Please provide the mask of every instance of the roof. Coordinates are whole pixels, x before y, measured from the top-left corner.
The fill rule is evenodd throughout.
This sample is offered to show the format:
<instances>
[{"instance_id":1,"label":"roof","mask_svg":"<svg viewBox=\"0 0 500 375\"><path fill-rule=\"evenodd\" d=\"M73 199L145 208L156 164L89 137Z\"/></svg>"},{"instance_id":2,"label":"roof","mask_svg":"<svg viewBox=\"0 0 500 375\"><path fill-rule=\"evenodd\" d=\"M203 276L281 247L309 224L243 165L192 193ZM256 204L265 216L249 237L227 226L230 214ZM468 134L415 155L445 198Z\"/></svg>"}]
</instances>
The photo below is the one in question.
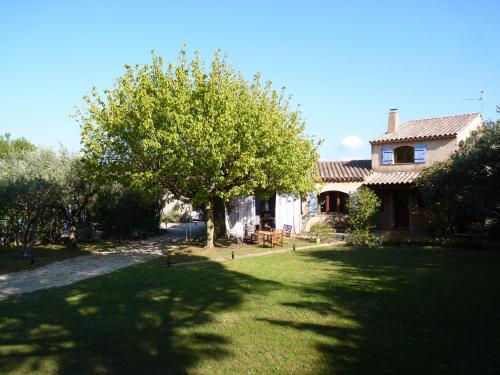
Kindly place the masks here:
<instances>
[{"instance_id":1,"label":"roof","mask_svg":"<svg viewBox=\"0 0 500 375\"><path fill-rule=\"evenodd\" d=\"M467 114L452 116L415 120L408 121L401 125L397 131L392 133L386 133L369 142L372 144L379 144L393 142L402 142L420 140L447 138L454 138L458 133L473 121L481 117L481 113L470 113L472 114Z\"/></svg>"},{"instance_id":2,"label":"roof","mask_svg":"<svg viewBox=\"0 0 500 375\"><path fill-rule=\"evenodd\" d=\"M414 172L376 172L372 174L366 178L364 184L367 185L376 185L409 184L413 183L419 176L420 172L412 171Z\"/></svg>"},{"instance_id":3,"label":"roof","mask_svg":"<svg viewBox=\"0 0 500 375\"><path fill-rule=\"evenodd\" d=\"M350 160L348 161L319 161L318 164L319 173L322 180L328 182L346 182L363 181L365 176L367 176L372 172L371 167L371 160Z\"/></svg>"}]
</instances>

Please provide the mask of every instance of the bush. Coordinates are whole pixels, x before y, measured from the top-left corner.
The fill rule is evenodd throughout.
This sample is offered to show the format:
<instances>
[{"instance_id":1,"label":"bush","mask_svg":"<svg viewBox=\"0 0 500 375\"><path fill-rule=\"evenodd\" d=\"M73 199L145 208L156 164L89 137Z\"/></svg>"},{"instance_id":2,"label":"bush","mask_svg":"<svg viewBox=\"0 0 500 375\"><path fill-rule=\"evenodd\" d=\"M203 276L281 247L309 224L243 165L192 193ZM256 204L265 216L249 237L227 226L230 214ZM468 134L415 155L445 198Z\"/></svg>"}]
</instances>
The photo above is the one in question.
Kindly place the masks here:
<instances>
[{"instance_id":1,"label":"bush","mask_svg":"<svg viewBox=\"0 0 500 375\"><path fill-rule=\"evenodd\" d=\"M347 215L343 213L333 213L329 215L327 223L332 227L334 228L335 232L344 233L346 232L348 228L347 219Z\"/></svg>"},{"instance_id":2,"label":"bush","mask_svg":"<svg viewBox=\"0 0 500 375\"><path fill-rule=\"evenodd\" d=\"M332 234L336 232L335 228L334 228L330 225L326 223L317 223L312 225L310 229L310 233L314 236L327 236Z\"/></svg>"},{"instance_id":3,"label":"bush","mask_svg":"<svg viewBox=\"0 0 500 375\"><path fill-rule=\"evenodd\" d=\"M99 224L99 228L108 236L127 237L137 238L144 237L144 234L154 234L159 232L160 212L159 206L162 202L139 191L134 190L117 183L113 183L108 186L103 186L97 194L96 200L92 207L91 217Z\"/></svg>"},{"instance_id":4,"label":"bush","mask_svg":"<svg viewBox=\"0 0 500 375\"><path fill-rule=\"evenodd\" d=\"M370 230L366 230L360 229L362 230L350 230L349 235L347 239L347 243L351 245L358 246L373 246L380 245L380 240L375 236L368 231Z\"/></svg>"},{"instance_id":5,"label":"bush","mask_svg":"<svg viewBox=\"0 0 500 375\"><path fill-rule=\"evenodd\" d=\"M365 187L361 187L356 191L350 194L349 201L347 202L347 206L349 214L347 216L347 222L349 226L349 232L361 234L366 232L367 233L374 227L373 223L376 215L381 205L381 202L377 195L371 190Z\"/></svg>"},{"instance_id":6,"label":"bush","mask_svg":"<svg viewBox=\"0 0 500 375\"><path fill-rule=\"evenodd\" d=\"M181 220L181 214L180 210L176 207L175 207L170 210L162 214L161 221L167 223L179 223Z\"/></svg>"},{"instance_id":7,"label":"bush","mask_svg":"<svg viewBox=\"0 0 500 375\"><path fill-rule=\"evenodd\" d=\"M188 211L184 208L182 204L176 203L172 209L168 211L163 213L161 218L162 222L169 223L178 223L191 221L191 217Z\"/></svg>"}]
</instances>

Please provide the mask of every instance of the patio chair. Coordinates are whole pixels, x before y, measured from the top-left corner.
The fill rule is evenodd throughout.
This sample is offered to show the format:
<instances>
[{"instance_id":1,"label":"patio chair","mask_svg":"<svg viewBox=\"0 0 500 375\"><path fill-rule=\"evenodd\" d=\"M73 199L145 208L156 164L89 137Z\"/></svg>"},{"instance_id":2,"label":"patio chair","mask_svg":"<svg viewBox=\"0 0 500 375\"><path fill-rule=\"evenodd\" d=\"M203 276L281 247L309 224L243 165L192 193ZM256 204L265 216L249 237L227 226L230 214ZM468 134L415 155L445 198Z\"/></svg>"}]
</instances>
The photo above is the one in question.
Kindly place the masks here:
<instances>
[{"instance_id":1,"label":"patio chair","mask_svg":"<svg viewBox=\"0 0 500 375\"><path fill-rule=\"evenodd\" d=\"M278 245L282 247L283 247L284 231L280 229L274 229L271 238L271 247L274 247L274 245Z\"/></svg>"},{"instance_id":2,"label":"patio chair","mask_svg":"<svg viewBox=\"0 0 500 375\"><path fill-rule=\"evenodd\" d=\"M293 227L290 225L284 224L283 227L283 232L285 236L286 238L287 236L287 238L291 236L291 231L292 233Z\"/></svg>"},{"instance_id":3,"label":"patio chair","mask_svg":"<svg viewBox=\"0 0 500 375\"><path fill-rule=\"evenodd\" d=\"M245 224L244 233L244 241L248 243L256 243L258 239L255 228L255 226L251 224Z\"/></svg>"}]
</instances>

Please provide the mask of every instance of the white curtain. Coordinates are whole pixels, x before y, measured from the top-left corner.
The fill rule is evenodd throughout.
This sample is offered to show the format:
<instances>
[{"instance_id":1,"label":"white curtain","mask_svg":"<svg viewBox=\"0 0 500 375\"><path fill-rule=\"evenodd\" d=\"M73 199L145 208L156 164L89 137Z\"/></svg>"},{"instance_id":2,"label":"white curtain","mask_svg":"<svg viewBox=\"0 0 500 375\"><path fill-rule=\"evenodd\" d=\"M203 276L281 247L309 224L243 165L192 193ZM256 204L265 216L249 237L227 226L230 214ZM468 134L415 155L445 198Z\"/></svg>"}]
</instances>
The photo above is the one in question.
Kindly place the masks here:
<instances>
[{"instance_id":1,"label":"white curtain","mask_svg":"<svg viewBox=\"0 0 500 375\"><path fill-rule=\"evenodd\" d=\"M282 196L278 193L276 193L275 218L276 229L282 229L284 224L293 226L292 233L300 233L301 229L301 201L300 197L295 197L287 195Z\"/></svg>"},{"instance_id":2,"label":"white curtain","mask_svg":"<svg viewBox=\"0 0 500 375\"><path fill-rule=\"evenodd\" d=\"M244 228L246 224L256 225L255 204L255 198L252 196L248 197L242 198L236 198L230 202L227 213L226 211L226 224L230 237L242 239L244 236Z\"/></svg>"}]
</instances>

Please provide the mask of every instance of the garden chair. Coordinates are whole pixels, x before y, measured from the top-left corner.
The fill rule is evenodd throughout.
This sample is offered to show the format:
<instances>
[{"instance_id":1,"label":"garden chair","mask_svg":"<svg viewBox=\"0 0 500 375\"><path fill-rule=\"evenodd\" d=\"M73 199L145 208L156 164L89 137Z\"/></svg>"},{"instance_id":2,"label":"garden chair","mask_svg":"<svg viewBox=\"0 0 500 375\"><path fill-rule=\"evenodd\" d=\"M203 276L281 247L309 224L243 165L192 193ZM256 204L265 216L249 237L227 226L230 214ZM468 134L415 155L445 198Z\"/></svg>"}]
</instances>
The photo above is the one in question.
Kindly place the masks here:
<instances>
[{"instance_id":1,"label":"garden chair","mask_svg":"<svg viewBox=\"0 0 500 375\"><path fill-rule=\"evenodd\" d=\"M284 231L280 229L274 229L271 238L271 247L274 247L274 245L278 245L282 247L283 247Z\"/></svg>"},{"instance_id":2,"label":"garden chair","mask_svg":"<svg viewBox=\"0 0 500 375\"><path fill-rule=\"evenodd\" d=\"M251 224L245 224L244 235L244 241L248 243L256 243L258 239L255 228L255 226Z\"/></svg>"},{"instance_id":3,"label":"garden chair","mask_svg":"<svg viewBox=\"0 0 500 375\"><path fill-rule=\"evenodd\" d=\"M284 224L283 227L283 232L285 236L286 238L287 236L287 238L291 236L291 234L293 227L290 225Z\"/></svg>"}]
</instances>

